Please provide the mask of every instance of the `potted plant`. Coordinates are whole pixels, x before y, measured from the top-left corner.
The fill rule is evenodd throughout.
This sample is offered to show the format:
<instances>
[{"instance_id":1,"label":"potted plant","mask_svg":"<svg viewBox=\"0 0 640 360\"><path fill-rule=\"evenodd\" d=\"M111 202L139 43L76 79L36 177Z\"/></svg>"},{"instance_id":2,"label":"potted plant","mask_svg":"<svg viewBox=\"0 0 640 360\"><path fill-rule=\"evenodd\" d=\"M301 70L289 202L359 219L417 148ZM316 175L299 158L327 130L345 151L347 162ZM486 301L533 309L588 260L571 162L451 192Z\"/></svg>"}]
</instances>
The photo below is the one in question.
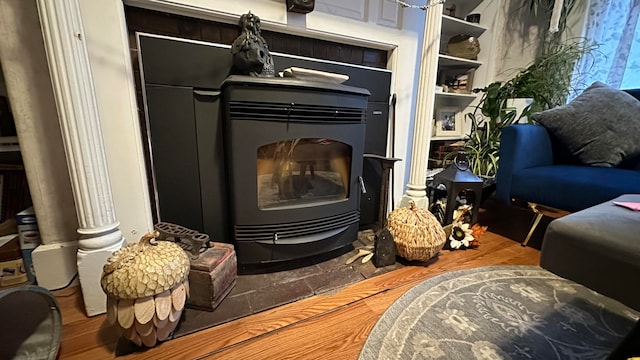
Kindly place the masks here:
<instances>
[{"instance_id":1,"label":"potted plant","mask_svg":"<svg viewBox=\"0 0 640 360\"><path fill-rule=\"evenodd\" d=\"M571 89L571 78L575 62L584 54L591 51L592 47L580 41L573 41L566 44L559 44L554 46L555 52L550 52L536 58L532 64L520 71L508 81L491 83L487 87L473 90L477 93L481 91L482 97L473 112L465 114L466 119L471 122L471 128L463 148L466 154L470 168L474 173L483 179L484 184L481 202L487 199L495 189L495 177L497 173L500 147L500 140L502 129L519 121L523 117L531 124L531 114L564 104ZM518 98L529 98L533 100L519 113L511 107L510 101Z\"/></svg>"},{"instance_id":2,"label":"potted plant","mask_svg":"<svg viewBox=\"0 0 640 360\"><path fill-rule=\"evenodd\" d=\"M482 97L472 113L466 113L466 117L471 123L471 129L464 147L472 169L476 175L491 177L496 175L500 143L500 136L502 128L513 124L525 116L531 123L531 114L564 104L571 90L571 81L574 65L581 56L593 50L594 46L578 40L573 40L568 43L554 45L554 50L536 58L531 65L520 71L512 78L505 82L494 82L484 88L474 89L475 93L482 92ZM533 101L518 114L510 107L509 101L518 98L529 98Z\"/></svg>"},{"instance_id":3,"label":"potted plant","mask_svg":"<svg viewBox=\"0 0 640 360\"><path fill-rule=\"evenodd\" d=\"M482 93L482 97L472 112L466 114L465 118L471 122L471 128L463 148L468 160L470 168L475 174L483 178L488 194L483 194L483 199L490 195L498 168L501 130L505 127L515 123L524 117L531 124L531 114L565 104L572 89L571 83L575 64L583 55L593 50L596 46L578 38L565 39L563 35L566 28L566 20L574 5L576 0L565 0L559 23L559 31L555 33L544 33L539 54L529 66L521 70L512 78L503 82L494 82L483 88L472 90L476 93ZM530 0L530 11L535 16L540 8L550 13L553 6L554 0ZM510 102L518 98L528 98L532 101L519 113L512 108Z\"/></svg>"},{"instance_id":4,"label":"potted plant","mask_svg":"<svg viewBox=\"0 0 640 360\"><path fill-rule=\"evenodd\" d=\"M471 171L478 176L485 178L490 178L495 177L497 169L497 165L499 154L501 129L514 123L516 118L516 112L512 110L504 110L501 115L499 110L504 108L503 106L497 107L493 105L485 106L491 110L483 110L479 105L473 113L467 113L466 117L471 123L471 130L465 143L463 148L467 157ZM498 83L493 83L487 87L480 104L495 101L493 100L488 100L490 94L498 88L502 84Z\"/></svg>"}]
</instances>

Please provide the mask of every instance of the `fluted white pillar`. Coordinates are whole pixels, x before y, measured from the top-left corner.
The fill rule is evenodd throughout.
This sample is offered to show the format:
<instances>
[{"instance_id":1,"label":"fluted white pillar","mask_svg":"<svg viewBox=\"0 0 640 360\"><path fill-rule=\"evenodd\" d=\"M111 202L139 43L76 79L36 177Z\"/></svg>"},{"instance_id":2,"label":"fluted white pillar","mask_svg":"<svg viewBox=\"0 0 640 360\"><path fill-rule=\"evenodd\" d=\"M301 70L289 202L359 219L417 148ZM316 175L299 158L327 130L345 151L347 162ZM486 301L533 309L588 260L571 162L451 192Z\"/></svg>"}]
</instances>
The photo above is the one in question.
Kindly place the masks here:
<instances>
[{"instance_id":1,"label":"fluted white pillar","mask_svg":"<svg viewBox=\"0 0 640 360\"><path fill-rule=\"evenodd\" d=\"M432 122L434 110L434 90L436 82L441 26L441 16L443 8L442 3L426 9L426 20L423 35L418 85L416 110L415 115L409 179L406 191L399 206L407 206L411 200L419 207L428 207L428 200L426 194L426 174L430 141L432 134Z\"/></svg>"},{"instance_id":2,"label":"fluted white pillar","mask_svg":"<svg viewBox=\"0 0 640 360\"><path fill-rule=\"evenodd\" d=\"M112 198L98 110L94 93L94 89L78 0L53 1L49 0L37 0L38 9L57 108L78 218L79 249L77 255L77 266L87 314L91 316L106 312L106 299L99 282L103 264L109 256L123 245L123 237L116 219Z\"/></svg>"}]
</instances>

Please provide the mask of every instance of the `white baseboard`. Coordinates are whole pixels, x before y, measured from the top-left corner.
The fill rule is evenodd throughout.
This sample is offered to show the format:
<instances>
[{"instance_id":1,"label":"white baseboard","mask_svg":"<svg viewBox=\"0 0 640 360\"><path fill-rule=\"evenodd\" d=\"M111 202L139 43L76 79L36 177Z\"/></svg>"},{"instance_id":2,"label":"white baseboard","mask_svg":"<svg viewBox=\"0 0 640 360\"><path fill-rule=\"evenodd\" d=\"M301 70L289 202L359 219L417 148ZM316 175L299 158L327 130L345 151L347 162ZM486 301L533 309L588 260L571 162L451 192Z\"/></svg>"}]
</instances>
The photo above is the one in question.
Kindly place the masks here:
<instances>
[{"instance_id":1,"label":"white baseboard","mask_svg":"<svg viewBox=\"0 0 640 360\"><path fill-rule=\"evenodd\" d=\"M60 289L69 285L78 284L78 280L74 281L74 278L77 273L77 257L78 241L71 241L69 242L43 245L39 245L32 253L32 257L35 274L38 285L50 290Z\"/></svg>"}]
</instances>

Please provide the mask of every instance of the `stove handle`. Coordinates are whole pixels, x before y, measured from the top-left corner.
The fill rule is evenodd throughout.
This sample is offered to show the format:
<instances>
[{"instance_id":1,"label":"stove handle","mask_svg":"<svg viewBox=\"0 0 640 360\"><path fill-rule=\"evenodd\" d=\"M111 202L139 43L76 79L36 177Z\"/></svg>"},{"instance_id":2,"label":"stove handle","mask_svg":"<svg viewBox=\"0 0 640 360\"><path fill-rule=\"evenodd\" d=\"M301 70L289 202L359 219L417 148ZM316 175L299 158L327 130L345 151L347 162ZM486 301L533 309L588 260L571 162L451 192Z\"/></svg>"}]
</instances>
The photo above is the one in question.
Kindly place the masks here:
<instances>
[{"instance_id":1,"label":"stove handle","mask_svg":"<svg viewBox=\"0 0 640 360\"><path fill-rule=\"evenodd\" d=\"M359 183L361 188L361 192L362 194L366 194L367 192L364 181L362 177L363 176L358 176Z\"/></svg>"},{"instance_id":2,"label":"stove handle","mask_svg":"<svg viewBox=\"0 0 640 360\"><path fill-rule=\"evenodd\" d=\"M215 97L219 97L221 93L221 91L217 91L201 90L194 90L194 93L197 95Z\"/></svg>"}]
</instances>

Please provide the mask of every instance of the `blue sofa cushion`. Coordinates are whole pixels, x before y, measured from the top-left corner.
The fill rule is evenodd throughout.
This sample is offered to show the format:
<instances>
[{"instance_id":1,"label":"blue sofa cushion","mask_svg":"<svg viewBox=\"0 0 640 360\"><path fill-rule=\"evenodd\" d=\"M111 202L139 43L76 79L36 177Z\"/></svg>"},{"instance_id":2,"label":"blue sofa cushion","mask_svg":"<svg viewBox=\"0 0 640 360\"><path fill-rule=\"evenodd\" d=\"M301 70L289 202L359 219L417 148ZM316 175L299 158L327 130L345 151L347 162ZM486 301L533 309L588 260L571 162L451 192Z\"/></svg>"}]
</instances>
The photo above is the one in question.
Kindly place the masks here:
<instances>
[{"instance_id":1,"label":"blue sofa cushion","mask_svg":"<svg viewBox=\"0 0 640 360\"><path fill-rule=\"evenodd\" d=\"M610 167L618 166L623 160L640 156L640 102L635 97L624 91L612 88L602 82L596 82L568 104L556 108L533 114L532 118L550 131L573 155L577 156L582 163L593 166Z\"/></svg>"},{"instance_id":2,"label":"blue sofa cushion","mask_svg":"<svg viewBox=\"0 0 640 360\"><path fill-rule=\"evenodd\" d=\"M523 199L527 201L546 205L573 212L601 203L626 193L640 193L640 172L628 169L595 167L580 165L549 165L522 169L513 174L512 181L511 196L517 199Z\"/></svg>"}]
</instances>

